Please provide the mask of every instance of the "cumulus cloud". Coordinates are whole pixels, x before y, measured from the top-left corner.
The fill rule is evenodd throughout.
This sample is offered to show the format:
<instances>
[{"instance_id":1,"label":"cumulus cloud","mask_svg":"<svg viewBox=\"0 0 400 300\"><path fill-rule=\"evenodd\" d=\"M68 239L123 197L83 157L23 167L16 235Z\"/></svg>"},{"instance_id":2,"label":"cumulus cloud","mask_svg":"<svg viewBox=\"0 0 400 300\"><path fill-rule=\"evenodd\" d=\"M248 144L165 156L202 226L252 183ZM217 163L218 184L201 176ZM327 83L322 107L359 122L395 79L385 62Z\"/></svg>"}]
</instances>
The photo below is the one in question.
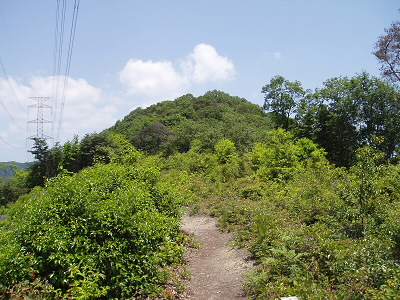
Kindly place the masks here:
<instances>
[{"instance_id":1,"label":"cumulus cloud","mask_svg":"<svg viewBox=\"0 0 400 300\"><path fill-rule=\"evenodd\" d=\"M234 64L226 57L219 55L214 47L210 45L206 44L200 44L195 47L193 51L189 56L188 60L182 63L184 69L186 69L186 74L188 74L191 78L194 83L204 83L209 81L232 80L235 75L235 71Z\"/></svg>"},{"instance_id":2,"label":"cumulus cloud","mask_svg":"<svg viewBox=\"0 0 400 300\"><path fill-rule=\"evenodd\" d=\"M148 98L156 98L159 100L164 100L176 97L188 92L191 87L196 84L203 84L209 82L232 80L235 76L235 71L234 64L226 57L219 55L213 46L206 44L198 44L193 51L176 66L171 61L143 61L139 59L130 59L122 70L119 75L120 82L127 87L127 91L129 94L142 96Z\"/></svg>"},{"instance_id":3,"label":"cumulus cloud","mask_svg":"<svg viewBox=\"0 0 400 300\"><path fill-rule=\"evenodd\" d=\"M84 134L96 131L101 131L110 126L116 121L115 116L118 108L109 102L107 96L103 94L102 90L91 85L85 79L78 79L68 78L68 88L66 92L63 110L61 127L60 132L60 137L67 137L70 139L75 133L82 137ZM57 109L56 122L53 126L58 129L61 118L60 113L63 105L62 101L62 95L59 95L59 101L53 105Z\"/></svg>"},{"instance_id":4,"label":"cumulus cloud","mask_svg":"<svg viewBox=\"0 0 400 300\"><path fill-rule=\"evenodd\" d=\"M145 95L149 97L158 97L162 96L167 97L175 97L183 93L189 87L189 81L175 70L171 62L167 61L154 62L152 61L146 61L130 59L120 73L119 79L127 88L129 94L136 95Z\"/></svg>"}]
</instances>

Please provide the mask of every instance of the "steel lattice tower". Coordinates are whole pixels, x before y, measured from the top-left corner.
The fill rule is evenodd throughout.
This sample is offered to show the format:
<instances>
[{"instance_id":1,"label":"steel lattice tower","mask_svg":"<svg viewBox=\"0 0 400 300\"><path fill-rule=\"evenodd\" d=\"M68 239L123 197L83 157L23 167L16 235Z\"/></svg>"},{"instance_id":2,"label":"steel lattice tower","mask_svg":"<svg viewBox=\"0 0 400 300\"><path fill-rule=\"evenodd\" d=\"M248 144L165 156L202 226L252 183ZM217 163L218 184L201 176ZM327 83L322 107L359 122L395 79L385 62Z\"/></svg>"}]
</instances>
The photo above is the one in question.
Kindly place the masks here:
<instances>
[{"instance_id":1,"label":"steel lattice tower","mask_svg":"<svg viewBox=\"0 0 400 300\"><path fill-rule=\"evenodd\" d=\"M32 139L37 138L47 140L47 139L51 139L53 138L43 133L43 128L45 123L52 123L54 122L44 119L44 115L43 110L46 109L51 109L52 107L46 104L43 103L49 99L51 98L49 97L28 97L31 99L37 101L37 103L33 105L28 106L28 111L30 107L31 108L36 108L37 110L37 115L36 119L29 121L28 120L28 125L33 123L37 123L37 128L36 135L31 135L33 136L28 137L28 139Z\"/></svg>"}]
</instances>

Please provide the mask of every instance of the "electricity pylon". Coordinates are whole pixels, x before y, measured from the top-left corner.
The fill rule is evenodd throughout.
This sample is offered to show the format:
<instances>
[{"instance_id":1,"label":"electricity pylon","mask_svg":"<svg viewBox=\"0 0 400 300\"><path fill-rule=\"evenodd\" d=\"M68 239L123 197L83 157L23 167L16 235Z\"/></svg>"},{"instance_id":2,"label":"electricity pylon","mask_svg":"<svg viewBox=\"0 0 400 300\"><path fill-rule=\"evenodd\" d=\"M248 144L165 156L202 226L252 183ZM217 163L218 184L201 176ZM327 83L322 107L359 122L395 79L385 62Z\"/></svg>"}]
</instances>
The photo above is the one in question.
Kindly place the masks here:
<instances>
[{"instance_id":1,"label":"electricity pylon","mask_svg":"<svg viewBox=\"0 0 400 300\"><path fill-rule=\"evenodd\" d=\"M28 139L32 139L37 138L47 140L47 139L51 139L53 138L49 136L44 134L43 131L44 123L49 123L50 124L54 122L44 119L44 115L43 110L46 109L51 109L52 107L46 104L43 103L49 99L51 98L49 97L30 97L30 99L37 101L37 103L33 105L28 106L28 111L29 113L29 108L36 108L37 110L37 114L36 119L29 121L28 120L28 125L34 123L38 124L37 125L36 130L36 134L28 137Z\"/></svg>"}]
</instances>

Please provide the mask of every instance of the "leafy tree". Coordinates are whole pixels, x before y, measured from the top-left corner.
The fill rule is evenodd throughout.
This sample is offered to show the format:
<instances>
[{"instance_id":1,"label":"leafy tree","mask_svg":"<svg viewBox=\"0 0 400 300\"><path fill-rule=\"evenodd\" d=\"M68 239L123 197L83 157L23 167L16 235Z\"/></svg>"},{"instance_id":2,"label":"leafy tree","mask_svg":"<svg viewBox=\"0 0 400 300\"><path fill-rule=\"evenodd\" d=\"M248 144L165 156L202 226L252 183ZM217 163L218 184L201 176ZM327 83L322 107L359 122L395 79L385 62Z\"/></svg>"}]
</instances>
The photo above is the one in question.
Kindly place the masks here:
<instances>
[{"instance_id":1,"label":"leafy tree","mask_svg":"<svg viewBox=\"0 0 400 300\"><path fill-rule=\"evenodd\" d=\"M375 137L380 137L384 140L379 144L380 149L385 153L387 158L392 158L395 154L397 148L400 142L400 103L398 102L396 90L391 86L378 78L371 76L368 73L364 72L351 79L351 96L354 102L358 107L358 112L357 125L359 132L359 143L363 145L369 145L374 144Z\"/></svg>"},{"instance_id":2,"label":"leafy tree","mask_svg":"<svg viewBox=\"0 0 400 300\"><path fill-rule=\"evenodd\" d=\"M175 133L170 130L164 125L160 123L154 123L142 129L132 138L132 142L134 146L138 149L146 151L152 154L159 152L163 144L167 142L170 136L175 135Z\"/></svg>"},{"instance_id":3,"label":"leafy tree","mask_svg":"<svg viewBox=\"0 0 400 300\"><path fill-rule=\"evenodd\" d=\"M355 157L355 151L360 147L359 138L359 133L356 126L359 113L359 108L357 104L351 96L351 81L346 77L338 77L327 80L324 84L324 87L320 90L321 96L324 102L328 103L327 115L319 115L324 118L326 129L324 133L328 135L319 135L317 143L321 142L326 139L323 144L328 153L328 158L338 166L349 166L354 163Z\"/></svg>"},{"instance_id":4,"label":"leafy tree","mask_svg":"<svg viewBox=\"0 0 400 300\"><path fill-rule=\"evenodd\" d=\"M293 134L280 128L276 130L270 131L268 137L265 142L256 143L252 151L249 155L254 169L259 178L266 179L287 180L291 178L296 171L301 170L306 166L308 161L312 163L319 164L319 163L326 164L325 153L322 149L319 149L315 143L308 139L304 138L296 140Z\"/></svg>"},{"instance_id":5,"label":"leafy tree","mask_svg":"<svg viewBox=\"0 0 400 300\"><path fill-rule=\"evenodd\" d=\"M32 188L36 186L43 186L49 172L49 147L45 139L35 138L33 140L34 142L31 152L35 157L36 161L31 165L27 183L28 187Z\"/></svg>"},{"instance_id":6,"label":"leafy tree","mask_svg":"<svg viewBox=\"0 0 400 300\"><path fill-rule=\"evenodd\" d=\"M356 176L356 182L358 186L358 199L360 222L361 222L358 232L354 232L359 236L365 236L365 219L372 212L375 205L371 199L379 192L379 188L376 186L379 181L378 179L383 175L383 171L384 153L368 145L357 149L357 163L350 169Z\"/></svg>"},{"instance_id":7,"label":"leafy tree","mask_svg":"<svg viewBox=\"0 0 400 300\"><path fill-rule=\"evenodd\" d=\"M310 138L328 151L327 158L338 166L348 167L354 164L356 160L356 150L366 144L372 144L375 136L383 137L383 142L379 144L380 149L385 152L387 158L393 158L399 145L400 139L400 106L397 99L395 89L386 82L363 72L351 78L345 77L338 77L330 79L324 82L324 87L306 95L300 103L296 116L297 126L295 130L297 136Z\"/></svg>"},{"instance_id":8,"label":"leafy tree","mask_svg":"<svg viewBox=\"0 0 400 300\"><path fill-rule=\"evenodd\" d=\"M291 114L295 111L299 100L304 96L305 92L301 86L301 84L299 81L291 82L287 80L282 76L278 75L271 79L270 83L266 85L262 88L262 91L265 95L264 110L271 111L276 119L277 126L288 130L289 126L289 122Z\"/></svg>"},{"instance_id":9,"label":"leafy tree","mask_svg":"<svg viewBox=\"0 0 400 300\"><path fill-rule=\"evenodd\" d=\"M27 176L28 172L18 165L13 163L0 163L0 170L2 174L0 176L0 206L6 205L17 200L20 196L27 193L28 191L26 184L27 184Z\"/></svg>"},{"instance_id":10,"label":"leafy tree","mask_svg":"<svg viewBox=\"0 0 400 300\"><path fill-rule=\"evenodd\" d=\"M33 138L34 143L32 148L29 152L33 154L35 159L41 162L41 161L45 161L47 157L49 149L49 147L45 139L35 138Z\"/></svg>"},{"instance_id":11,"label":"leafy tree","mask_svg":"<svg viewBox=\"0 0 400 300\"><path fill-rule=\"evenodd\" d=\"M3 176L3 178L14 176L12 175L17 171L21 169L22 168L15 163L11 162L12 163L0 163L0 182Z\"/></svg>"},{"instance_id":12,"label":"leafy tree","mask_svg":"<svg viewBox=\"0 0 400 300\"><path fill-rule=\"evenodd\" d=\"M393 22L389 28L385 29L385 34L379 37L374 47L374 51L373 53L376 57L381 65L381 70L384 77L389 79L395 82L400 82L400 21L395 21L397 22Z\"/></svg>"},{"instance_id":13,"label":"leafy tree","mask_svg":"<svg viewBox=\"0 0 400 300\"><path fill-rule=\"evenodd\" d=\"M62 163L64 154L63 151L63 147L58 143L56 143L56 144L53 148L49 149L46 164L46 179L51 179L49 178L56 177L62 170Z\"/></svg>"},{"instance_id":14,"label":"leafy tree","mask_svg":"<svg viewBox=\"0 0 400 300\"><path fill-rule=\"evenodd\" d=\"M81 167L84 168L92 165L96 162L109 162L108 154L106 148L111 143L110 139L110 135L106 133L94 133L90 134L86 134L81 141Z\"/></svg>"},{"instance_id":15,"label":"leafy tree","mask_svg":"<svg viewBox=\"0 0 400 300\"><path fill-rule=\"evenodd\" d=\"M297 108L297 112L295 118L297 123L294 131L297 136L309 138L313 140L316 140L319 133L322 129L322 125L319 121L319 117L318 116L323 105L320 94L318 90L314 92L308 91L306 95L300 100Z\"/></svg>"},{"instance_id":16,"label":"leafy tree","mask_svg":"<svg viewBox=\"0 0 400 300\"><path fill-rule=\"evenodd\" d=\"M67 141L63 146L62 150L63 154L62 163L62 167L70 172L76 173L77 172L81 169L81 146L78 139L78 136L74 136L73 140L71 141Z\"/></svg>"},{"instance_id":17,"label":"leafy tree","mask_svg":"<svg viewBox=\"0 0 400 300\"><path fill-rule=\"evenodd\" d=\"M215 145L215 150L217 157L218 161L223 164L225 164L229 162L234 158L237 156L235 144L230 140L228 139L224 139L220 141Z\"/></svg>"},{"instance_id":18,"label":"leafy tree","mask_svg":"<svg viewBox=\"0 0 400 300\"><path fill-rule=\"evenodd\" d=\"M167 146L169 154L175 152L173 151L185 152L189 151L191 147L192 142L196 139L202 152L209 151L207 152L212 152L216 143L225 136L223 132L224 128L223 125L224 123L215 119L201 119L196 121L194 120L187 120L174 129L176 135L172 136L170 142Z\"/></svg>"}]
</instances>

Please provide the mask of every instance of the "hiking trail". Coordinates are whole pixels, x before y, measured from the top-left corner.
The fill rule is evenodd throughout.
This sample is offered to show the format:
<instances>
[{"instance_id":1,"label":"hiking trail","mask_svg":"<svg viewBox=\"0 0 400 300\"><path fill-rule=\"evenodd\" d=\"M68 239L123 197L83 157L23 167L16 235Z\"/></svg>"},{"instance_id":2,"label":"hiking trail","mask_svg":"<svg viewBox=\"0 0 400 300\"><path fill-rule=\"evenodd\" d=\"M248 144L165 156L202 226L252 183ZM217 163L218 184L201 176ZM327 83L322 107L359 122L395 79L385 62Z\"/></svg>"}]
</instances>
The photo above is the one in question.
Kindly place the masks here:
<instances>
[{"instance_id":1,"label":"hiking trail","mask_svg":"<svg viewBox=\"0 0 400 300\"><path fill-rule=\"evenodd\" d=\"M184 298L186 300L209 300L216 299L233 300L248 299L242 287L243 283L246 279L244 274L252 268L253 264L249 259L249 255L244 249L240 249L232 246L233 238L232 233L222 232L217 228L217 219L209 216L201 215L196 215L192 216L186 215L183 218L183 224L182 229L190 234L194 234L200 244L199 249L189 249L187 256L187 266L191 274L191 276L187 283L188 289Z\"/></svg>"}]
</instances>

